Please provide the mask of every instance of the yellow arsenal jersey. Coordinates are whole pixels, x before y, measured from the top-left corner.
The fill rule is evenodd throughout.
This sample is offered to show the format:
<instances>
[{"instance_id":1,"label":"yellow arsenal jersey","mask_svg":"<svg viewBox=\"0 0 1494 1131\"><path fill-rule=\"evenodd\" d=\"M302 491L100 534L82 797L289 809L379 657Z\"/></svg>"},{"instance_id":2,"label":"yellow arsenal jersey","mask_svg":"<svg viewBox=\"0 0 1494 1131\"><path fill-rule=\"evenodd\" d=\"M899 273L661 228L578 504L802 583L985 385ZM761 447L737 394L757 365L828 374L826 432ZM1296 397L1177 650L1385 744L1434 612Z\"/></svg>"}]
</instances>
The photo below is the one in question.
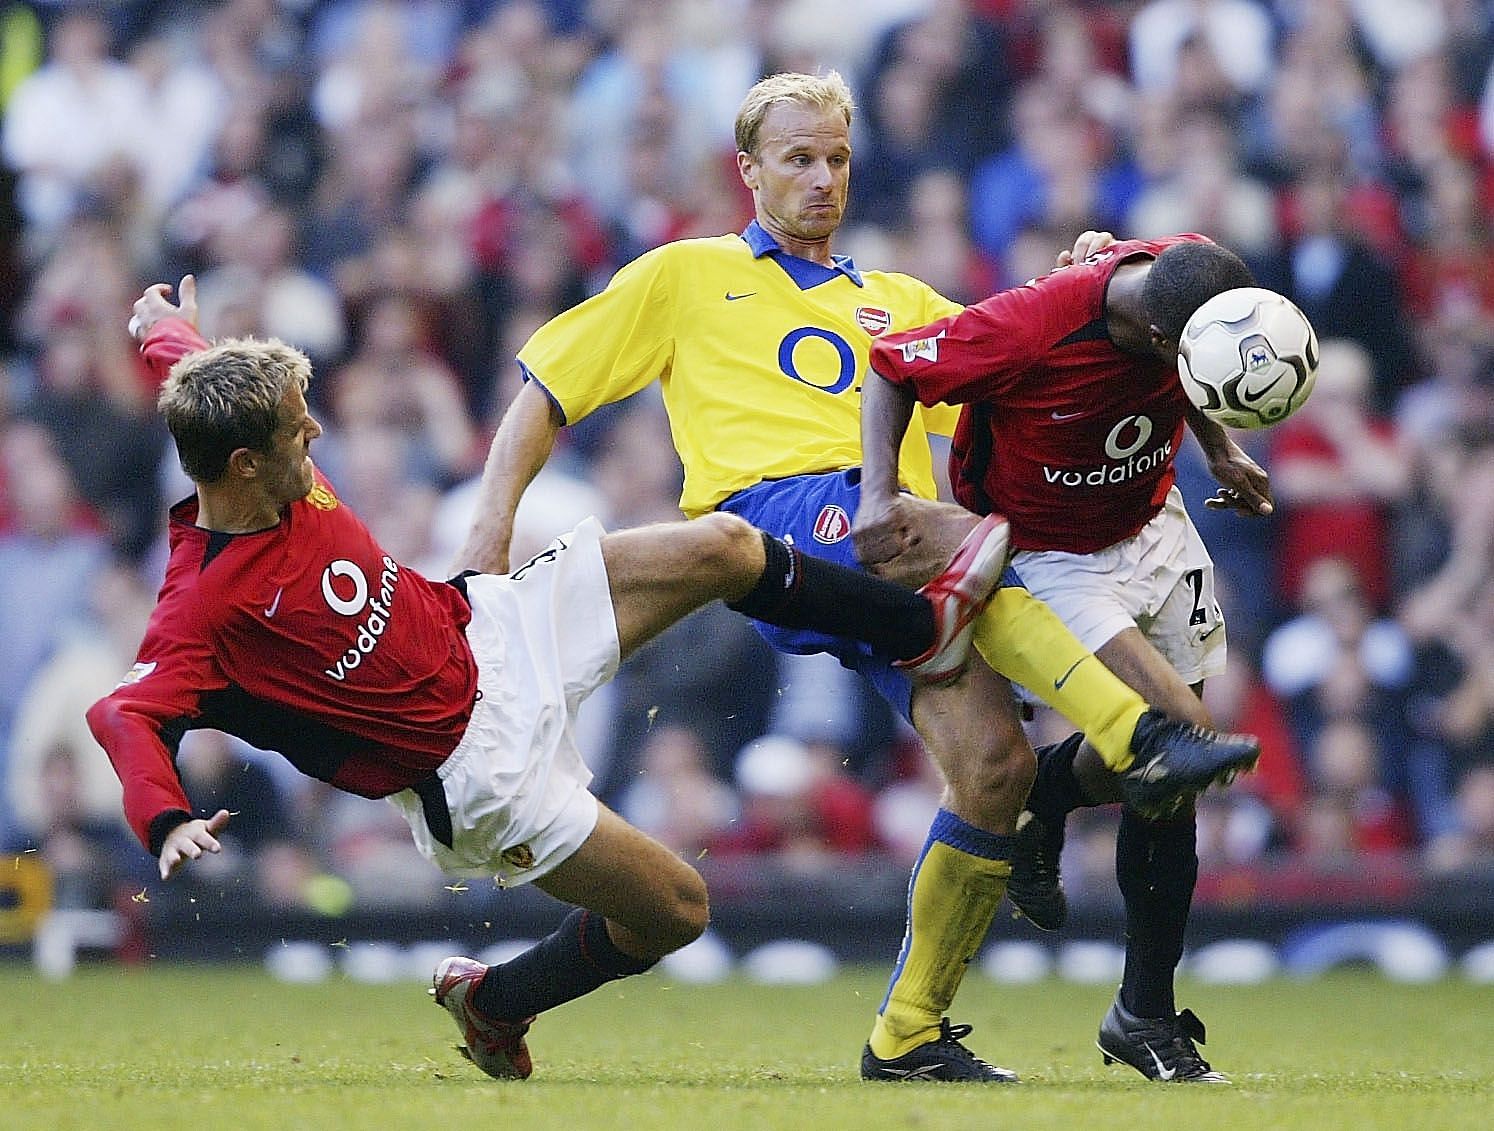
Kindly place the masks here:
<instances>
[{"instance_id":1,"label":"yellow arsenal jersey","mask_svg":"<svg viewBox=\"0 0 1494 1131\"><path fill-rule=\"evenodd\" d=\"M691 518L711 510L727 497L760 481L855 466L861 463L859 412L870 344L880 335L927 324L962 308L905 274L858 271L846 256L827 267L784 254L756 221L741 235L685 240L655 248L621 269L603 292L558 316L537 331L518 355L526 377L538 382L559 406L568 424L659 379L675 443L686 473L681 508ZM941 406L916 416L901 453L904 486L927 498L935 493L926 430L948 435L956 413Z\"/></svg>"}]
</instances>

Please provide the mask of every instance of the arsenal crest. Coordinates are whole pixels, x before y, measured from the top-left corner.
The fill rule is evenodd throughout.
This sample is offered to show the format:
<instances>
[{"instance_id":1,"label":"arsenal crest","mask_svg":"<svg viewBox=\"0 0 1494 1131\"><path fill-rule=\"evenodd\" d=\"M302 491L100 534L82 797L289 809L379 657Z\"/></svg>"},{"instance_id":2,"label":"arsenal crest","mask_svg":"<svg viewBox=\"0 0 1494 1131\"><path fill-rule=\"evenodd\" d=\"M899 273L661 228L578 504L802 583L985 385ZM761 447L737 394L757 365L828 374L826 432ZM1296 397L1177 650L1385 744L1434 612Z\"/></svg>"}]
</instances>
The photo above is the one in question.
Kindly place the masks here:
<instances>
[{"instance_id":1,"label":"arsenal crest","mask_svg":"<svg viewBox=\"0 0 1494 1131\"><path fill-rule=\"evenodd\" d=\"M851 519L843 508L834 504L828 504L822 508L816 518L813 530L813 536L816 541L827 545L836 543L848 536L851 530Z\"/></svg>"},{"instance_id":2,"label":"arsenal crest","mask_svg":"<svg viewBox=\"0 0 1494 1131\"><path fill-rule=\"evenodd\" d=\"M889 329L892 322L890 312L877 308L863 306L857 308L855 315L856 321L870 336L875 337Z\"/></svg>"}]
</instances>

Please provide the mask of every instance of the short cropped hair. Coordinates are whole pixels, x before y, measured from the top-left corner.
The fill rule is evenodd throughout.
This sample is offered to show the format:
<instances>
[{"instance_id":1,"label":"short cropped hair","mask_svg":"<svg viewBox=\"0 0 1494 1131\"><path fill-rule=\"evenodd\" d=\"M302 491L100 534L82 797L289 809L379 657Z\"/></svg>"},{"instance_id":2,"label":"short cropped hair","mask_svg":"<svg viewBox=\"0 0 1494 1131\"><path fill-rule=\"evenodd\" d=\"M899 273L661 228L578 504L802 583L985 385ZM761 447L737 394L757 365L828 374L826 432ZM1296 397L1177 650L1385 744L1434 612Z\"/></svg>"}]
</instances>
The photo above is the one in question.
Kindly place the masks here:
<instances>
[{"instance_id":1,"label":"short cropped hair","mask_svg":"<svg viewBox=\"0 0 1494 1131\"><path fill-rule=\"evenodd\" d=\"M276 339L237 338L224 340L203 351L182 357L172 368L158 396L157 405L175 442L182 468L195 483L214 483L223 476L232 452L243 447L260 453L269 450L279 423L280 404L289 390L306 391L312 371L306 354Z\"/></svg>"},{"instance_id":2,"label":"short cropped hair","mask_svg":"<svg viewBox=\"0 0 1494 1131\"><path fill-rule=\"evenodd\" d=\"M1167 246L1153 263L1143 284L1141 300L1149 321L1170 342L1177 343L1188 319L1205 301L1226 290L1256 285L1248 266L1233 252L1213 242L1185 241Z\"/></svg>"},{"instance_id":3,"label":"short cropped hair","mask_svg":"<svg viewBox=\"0 0 1494 1131\"><path fill-rule=\"evenodd\" d=\"M775 74L762 79L749 90L740 106L735 123L735 140L739 151L756 155L762 123L769 109L777 103L800 104L842 114L849 127L852 120L854 101L850 88L838 72L832 70L821 76L790 72Z\"/></svg>"}]
</instances>

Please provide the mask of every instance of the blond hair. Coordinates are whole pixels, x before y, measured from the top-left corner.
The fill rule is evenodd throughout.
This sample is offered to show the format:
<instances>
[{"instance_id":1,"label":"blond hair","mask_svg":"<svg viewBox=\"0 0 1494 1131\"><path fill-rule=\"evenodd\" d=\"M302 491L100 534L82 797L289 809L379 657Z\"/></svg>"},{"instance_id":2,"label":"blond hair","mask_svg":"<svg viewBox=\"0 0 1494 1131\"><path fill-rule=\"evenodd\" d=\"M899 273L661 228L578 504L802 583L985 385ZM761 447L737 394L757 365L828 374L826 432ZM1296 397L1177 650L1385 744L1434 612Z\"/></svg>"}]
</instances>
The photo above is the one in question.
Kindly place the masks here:
<instances>
[{"instance_id":1,"label":"blond hair","mask_svg":"<svg viewBox=\"0 0 1494 1131\"><path fill-rule=\"evenodd\" d=\"M854 101L850 88L838 72L832 70L821 76L789 72L772 75L760 80L749 90L739 108L735 123L735 139L738 150L755 156L762 124L769 109L775 104L786 103L800 104L843 115L848 127L852 120Z\"/></svg>"},{"instance_id":2,"label":"blond hair","mask_svg":"<svg viewBox=\"0 0 1494 1131\"><path fill-rule=\"evenodd\" d=\"M267 452L280 425L279 406L289 390L306 391L312 370L306 354L276 339L233 338L182 358L173 366L156 402L174 439L183 470L196 483L214 483L221 477L233 452L240 448Z\"/></svg>"}]
</instances>

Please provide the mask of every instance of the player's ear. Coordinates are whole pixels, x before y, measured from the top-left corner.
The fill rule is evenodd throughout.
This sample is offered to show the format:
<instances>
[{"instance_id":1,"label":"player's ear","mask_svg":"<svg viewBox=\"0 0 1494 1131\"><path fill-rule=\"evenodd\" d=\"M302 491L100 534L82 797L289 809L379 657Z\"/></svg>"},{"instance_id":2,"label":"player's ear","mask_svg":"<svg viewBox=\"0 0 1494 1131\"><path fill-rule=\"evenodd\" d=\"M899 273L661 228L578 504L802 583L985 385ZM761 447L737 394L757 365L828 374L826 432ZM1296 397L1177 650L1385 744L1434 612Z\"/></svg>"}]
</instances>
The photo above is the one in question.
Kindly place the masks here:
<instances>
[{"instance_id":1,"label":"player's ear","mask_svg":"<svg viewBox=\"0 0 1494 1131\"><path fill-rule=\"evenodd\" d=\"M1178 343L1169 337L1155 324L1150 324L1149 329L1150 343L1154 351L1161 356L1175 358L1178 353Z\"/></svg>"},{"instance_id":2,"label":"player's ear","mask_svg":"<svg viewBox=\"0 0 1494 1131\"><path fill-rule=\"evenodd\" d=\"M225 477L237 479L251 479L256 478L263 455L247 447L241 447L234 450L229 457L225 470Z\"/></svg>"},{"instance_id":3,"label":"player's ear","mask_svg":"<svg viewBox=\"0 0 1494 1131\"><path fill-rule=\"evenodd\" d=\"M745 151L738 151L736 157L739 174L745 186L751 190L756 190L758 186L756 173L757 165L753 156Z\"/></svg>"}]
</instances>

